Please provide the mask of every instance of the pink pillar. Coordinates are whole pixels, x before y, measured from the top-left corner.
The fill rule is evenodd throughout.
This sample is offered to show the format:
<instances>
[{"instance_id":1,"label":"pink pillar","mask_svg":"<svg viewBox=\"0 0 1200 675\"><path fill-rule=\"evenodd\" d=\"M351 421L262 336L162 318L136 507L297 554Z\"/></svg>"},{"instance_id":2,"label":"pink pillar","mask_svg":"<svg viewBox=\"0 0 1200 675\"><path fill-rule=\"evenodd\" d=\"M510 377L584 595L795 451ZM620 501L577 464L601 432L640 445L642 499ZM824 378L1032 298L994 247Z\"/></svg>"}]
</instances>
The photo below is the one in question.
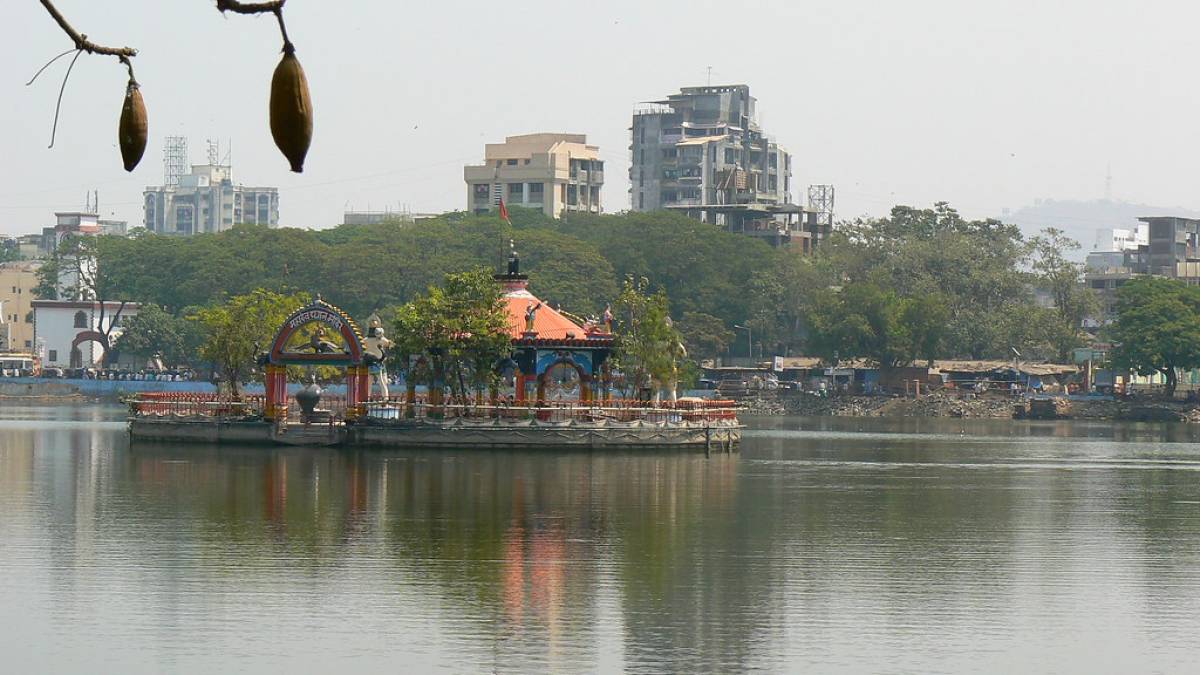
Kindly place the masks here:
<instances>
[{"instance_id":1,"label":"pink pillar","mask_svg":"<svg viewBox=\"0 0 1200 675\"><path fill-rule=\"evenodd\" d=\"M352 408L358 404L359 384L358 367L351 366L346 369L345 374L346 396L346 406L348 410Z\"/></svg>"},{"instance_id":2,"label":"pink pillar","mask_svg":"<svg viewBox=\"0 0 1200 675\"><path fill-rule=\"evenodd\" d=\"M371 377L369 368L365 366L359 366L359 384L360 390L358 399L360 403L365 403L371 399Z\"/></svg>"},{"instance_id":3,"label":"pink pillar","mask_svg":"<svg viewBox=\"0 0 1200 675\"><path fill-rule=\"evenodd\" d=\"M286 410L288 398L287 387L287 375L286 366L277 366L275 374L276 382L274 389L274 400L270 402L273 405Z\"/></svg>"}]
</instances>

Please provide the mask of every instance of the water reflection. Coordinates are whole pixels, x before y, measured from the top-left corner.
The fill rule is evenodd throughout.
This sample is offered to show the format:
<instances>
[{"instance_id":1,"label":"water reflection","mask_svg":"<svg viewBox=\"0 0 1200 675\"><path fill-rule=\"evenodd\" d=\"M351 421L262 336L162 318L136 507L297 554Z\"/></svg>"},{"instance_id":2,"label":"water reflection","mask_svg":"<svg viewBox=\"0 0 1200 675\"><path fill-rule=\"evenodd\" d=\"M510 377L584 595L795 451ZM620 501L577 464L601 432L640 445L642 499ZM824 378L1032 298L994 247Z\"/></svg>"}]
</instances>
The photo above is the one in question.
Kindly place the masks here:
<instances>
[{"instance_id":1,"label":"water reflection","mask_svg":"<svg viewBox=\"0 0 1200 675\"><path fill-rule=\"evenodd\" d=\"M1192 611L1200 597L1200 453L1192 444L1164 442L1187 432L1151 427L873 424L838 420L772 420L735 455L478 452L369 452L128 444L115 411L48 413L33 422L0 422L0 639L22 670L86 670L99 661L120 671L215 670L234 654L251 670L341 668L346 664L466 671L593 670L715 671L768 670L1063 671L1173 669L1198 647Z\"/></svg>"}]
</instances>

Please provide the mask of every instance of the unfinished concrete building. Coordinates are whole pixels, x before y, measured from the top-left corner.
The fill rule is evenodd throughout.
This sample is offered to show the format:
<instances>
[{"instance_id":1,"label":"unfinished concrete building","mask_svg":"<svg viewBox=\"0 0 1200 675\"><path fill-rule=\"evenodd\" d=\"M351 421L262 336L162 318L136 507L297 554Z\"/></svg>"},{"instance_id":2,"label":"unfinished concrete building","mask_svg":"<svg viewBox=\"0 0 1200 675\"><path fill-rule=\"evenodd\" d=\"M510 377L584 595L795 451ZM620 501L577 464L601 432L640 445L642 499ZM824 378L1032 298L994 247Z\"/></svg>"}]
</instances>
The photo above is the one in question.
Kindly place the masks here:
<instances>
[{"instance_id":1,"label":"unfinished concrete building","mask_svg":"<svg viewBox=\"0 0 1200 675\"><path fill-rule=\"evenodd\" d=\"M815 213L792 201L792 156L761 130L756 119L756 103L746 84L682 88L681 92L637 108L632 119L631 207L635 211L676 210L737 232L763 238L776 245L799 243L802 250L810 250L823 235Z\"/></svg>"}]
</instances>

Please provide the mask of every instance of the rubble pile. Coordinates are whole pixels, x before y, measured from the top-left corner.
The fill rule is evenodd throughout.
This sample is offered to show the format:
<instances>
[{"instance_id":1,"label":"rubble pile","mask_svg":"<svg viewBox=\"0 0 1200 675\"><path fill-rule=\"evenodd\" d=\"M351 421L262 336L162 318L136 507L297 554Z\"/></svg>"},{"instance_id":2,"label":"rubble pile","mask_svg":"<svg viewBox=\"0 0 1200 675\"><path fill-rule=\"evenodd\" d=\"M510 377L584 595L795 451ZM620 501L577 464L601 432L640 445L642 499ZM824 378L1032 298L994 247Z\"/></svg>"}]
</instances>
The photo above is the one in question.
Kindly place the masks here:
<instances>
[{"instance_id":1,"label":"rubble pile","mask_svg":"<svg viewBox=\"0 0 1200 675\"><path fill-rule=\"evenodd\" d=\"M1009 395L1001 394L978 394L954 390L942 389L915 399L898 399L890 408L889 414L898 416L917 417L994 418L1011 418L1018 401Z\"/></svg>"},{"instance_id":2,"label":"rubble pile","mask_svg":"<svg viewBox=\"0 0 1200 675\"><path fill-rule=\"evenodd\" d=\"M790 392L747 398L741 402L741 413L745 415L779 416L784 415L807 416L874 417L943 417L993 419L1012 419L1018 407L1024 405L1023 400L1001 392L979 394L953 389L942 389L919 397L843 395L825 398L809 393ZM1079 420L1180 421L1200 424L1200 408L1196 404L1179 402L1120 401L1098 399L1065 401L1061 404L1062 418Z\"/></svg>"}]
</instances>

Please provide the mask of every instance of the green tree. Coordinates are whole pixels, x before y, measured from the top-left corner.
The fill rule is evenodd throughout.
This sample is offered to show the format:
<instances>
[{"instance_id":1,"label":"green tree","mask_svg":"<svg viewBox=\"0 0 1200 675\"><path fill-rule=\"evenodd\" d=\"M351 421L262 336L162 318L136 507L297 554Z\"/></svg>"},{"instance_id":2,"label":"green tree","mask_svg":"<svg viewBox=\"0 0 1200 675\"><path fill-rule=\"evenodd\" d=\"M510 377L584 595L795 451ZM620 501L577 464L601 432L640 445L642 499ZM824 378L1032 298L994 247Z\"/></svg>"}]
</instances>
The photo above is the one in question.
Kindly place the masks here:
<instances>
[{"instance_id":1,"label":"green tree","mask_svg":"<svg viewBox=\"0 0 1200 675\"><path fill-rule=\"evenodd\" d=\"M1030 264L1039 284L1050 292L1057 316L1044 325L1047 341L1058 359L1067 360L1072 350L1082 343L1080 330L1083 320L1097 311L1099 303L1095 294L1083 285L1084 265L1067 259L1066 252L1080 249L1079 243L1068 237L1060 229L1048 228L1030 240L1031 256Z\"/></svg>"},{"instance_id":2,"label":"green tree","mask_svg":"<svg viewBox=\"0 0 1200 675\"><path fill-rule=\"evenodd\" d=\"M616 361L625 376L627 389L634 391L651 388L658 384L674 383L678 379L681 356L677 347L682 344L682 336L672 324L669 314L669 299L662 290L650 294L648 279L635 280L628 277L613 309L615 322L614 331L617 336L615 353Z\"/></svg>"},{"instance_id":3,"label":"green tree","mask_svg":"<svg viewBox=\"0 0 1200 675\"><path fill-rule=\"evenodd\" d=\"M145 304L139 308L138 313L125 321L121 335L114 341L114 349L120 353L131 354L147 359L156 355L161 355L166 365L170 366L193 363L202 340L196 322L170 314L155 304Z\"/></svg>"},{"instance_id":4,"label":"green tree","mask_svg":"<svg viewBox=\"0 0 1200 675\"><path fill-rule=\"evenodd\" d=\"M105 355L109 354L113 346L113 333L121 321L129 296L123 294L121 286L101 261L114 259L113 251L119 244L119 238L110 236L68 235L61 239L47 260L36 272L39 283L34 290L36 296L43 299L59 299L77 301L91 301L97 304L96 323Z\"/></svg>"},{"instance_id":5,"label":"green tree","mask_svg":"<svg viewBox=\"0 0 1200 675\"><path fill-rule=\"evenodd\" d=\"M818 354L831 360L846 358L867 358L886 368L905 366L919 359L930 361L940 353L945 335L949 311L943 298L936 293L916 298L902 298L894 291L872 282L856 282L839 289L829 289L817 295L809 307L810 343Z\"/></svg>"},{"instance_id":6,"label":"green tree","mask_svg":"<svg viewBox=\"0 0 1200 675\"><path fill-rule=\"evenodd\" d=\"M0 263L10 262L22 260L19 248L15 244L12 246L6 245L2 242L0 242Z\"/></svg>"},{"instance_id":7,"label":"green tree","mask_svg":"<svg viewBox=\"0 0 1200 675\"><path fill-rule=\"evenodd\" d=\"M466 405L468 391L472 389L478 394L495 384L497 363L511 352L508 318L500 288L488 270L481 268L473 271L446 275L441 285L430 287L427 292L396 310L393 322L397 354L403 357L420 354L428 355L432 372L431 389L439 399L442 388L448 383L454 397Z\"/></svg>"},{"instance_id":8,"label":"green tree","mask_svg":"<svg viewBox=\"0 0 1200 675\"><path fill-rule=\"evenodd\" d=\"M1200 290L1174 280L1156 277L1142 277L1127 282L1118 292L1116 320L1112 327L1112 336L1117 345L1111 355L1113 363L1116 367L1135 371L1142 375L1161 373L1165 377L1167 396L1173 396L1176 388L1178 370L1200 367Z\"/></svg>"},{"instance_id":9,"label":"green tree","mask_svg":"<svg viewBox=\"0 0 1200 675\"><path fill-rule=\"evenodd\" d=\"M200 356L215 366L235 397L240 395L240 383L248 377L255 365L255 360L262 351L268 348L276 333L289 314L310 301L310 297L302 292L288 295L261 289L233 297L223 304L199 309L192 317L204 328L205 338L200 348Z\"/></svg>"},{"instance_id":10,"label":"green tree","mask_svg":"<svg viewBox=\"0 0 1200 675\"><path fill-rule=\"evenodd\" d=\"M721 319L713 315L701 312L685 312L681 320L675 325L683 337L684 343L693 358L717 357L726 350L736 337L735 333L727 327Z\"/></svg>"}]
</instances>

